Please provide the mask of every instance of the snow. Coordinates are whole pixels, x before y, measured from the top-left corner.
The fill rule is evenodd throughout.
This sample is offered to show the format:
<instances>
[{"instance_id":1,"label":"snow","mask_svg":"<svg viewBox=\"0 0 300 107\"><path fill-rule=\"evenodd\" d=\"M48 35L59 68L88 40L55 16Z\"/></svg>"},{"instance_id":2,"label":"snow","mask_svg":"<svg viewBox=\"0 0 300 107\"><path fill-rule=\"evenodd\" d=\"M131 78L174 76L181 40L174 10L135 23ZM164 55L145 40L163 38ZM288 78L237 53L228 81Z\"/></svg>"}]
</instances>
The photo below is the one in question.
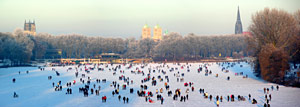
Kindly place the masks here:
<instances>
[{"instance_id":1,"label":"snow","mask_svg":"<svg viewBox=\"0 0 300 107\"><path fill-rule=\"evenodd\" d=\"M129 65L121 66L121 70L125 70L124 74L118 69L115 76L112 70L110 72L109 68L118 66L118 64L110 65L106 68L104 64L98 67L104 68L104 71L92 70L88 74L83 71L79 71L81 67L84 71L84 66L82 66L78 69L79 73L79 77L75 78L76 66L55 67L45 67L45 71L41 71L36 67L22 67L0 68L0 79L1 83L0 94L0 107L13 106L24 106L28 107L45 106L49 107L56 106L60 107L63 106L73 107L78 106L87 106L91 107L98 106L170 106L201 106L205 107L210 106L216 106L216 95L223 96L223 102L220 102L220 106L228 107L237 106L262 107L265 102L263 88L270 88L273 84L274 88L277 84L270 83L254 76L250 65L244 62L237 63L232 67L228 67L229 73L221 72L222 66L215 63L188 63L190 64L182 63L179 65L171 63L167 63L163 68L163 64L153 63L149 64L143 68L140 67L143 65L133 65L133 68L127 69ZM299 99L300 92L300 88L280 86L279 91L269 91L272 95L272 99L270 102L271 107L295 107L300 105ZM155 69L155 72L151 72L151 77L153 76L157 79L159 75L164 78L163 82L157 81L157 86L151 86L151 81L145 82L148 87L148 91L152 91L154 95L153 97L154 103L145 102L145 98L137 96L136 91L140 89L141 80L145 78L148 72L148 68ZM194 82L195 91L193 93L190 88L189 98L186 102L174 101L172 97L168 97L164 85L166 81L165 77L167 74L170 80L169 84L173 94L175 89L180 88L182 95L186 95L186 89L191 87L186 87L182 85L186 82ZM96 84L96 87L101 86L100 95L96 97L95 92L92 96L89 90L89 96L85 97L78 90L79 87L84 87L84 84L80 82L81 74L86 74L86 78L82 78L86 81L88 76L92 79L90 87ZM111 92L115 89L109 85L116 80L120 85L120 95L130 98L128 104L118 100L117 95L112 96ZM121 90L121 85L127 84L119 80L119 76L123 75L133 81L134 83L129 85L126 90ZM162 95L165 100L163 105L161 105L156 99L155 89L164 88ZM246 97L246 101L237 101L236 97L234 102L227 102L227 95L230 95L234 93L235 97L239 95ZM208 69L212 71L212 75L205 76L205 71L198 73L197 70L200 64L202 67L204 64L208 65ZM204 88L206 92L214 97L212 101L204 98L202 94L198 93L200 88ZM73 94L66 94L68 86L67 88L66 83L71 81L76 80L76 84L72 86ZM61 80L63 87L62 91L55 91L52 86L52 82L56 83ZM177 78L173 75L178 72L184 73L184 81L182 82L177 82ZM249 94L258 101L258 104L251 104L251 101L247 99ZM145 75L132 73L129 71L136 71L137 68L145 72ZM235 73L239 73L243 71L243 76L248 75L249 78L244 78L240 75L235 77ZM107 83L96 83L96 79L106 79ZM108 98L106 103L101 101L101 96L107 96ZM158 68L168 72L164 75L158 71ZM61 76L56 76L55 71L52 71L52 68L59 72ZM20 96L17 98L13 98L13 93L15 92ZM130 94L129 89L134 87L134 93ZM177 67L178 69L171 72L168 70ZM232 63L228 64L223 64L224 67L231 66ZM12 82L12 78L16 78L16 83ZM48 80L48 76L52 76L52 80ZM230 81L226 80L228 76L230 76ZM93 67L93 65L87 65L87 67ZM71 70L66 70L70 67L73 69ZM187 71L189 65L190 72ZM184 69L180 69L182 65ZM26 71L30 71L27 75ZM218 77L214 76L218 73Z\"/></svg>"}]
</instances>

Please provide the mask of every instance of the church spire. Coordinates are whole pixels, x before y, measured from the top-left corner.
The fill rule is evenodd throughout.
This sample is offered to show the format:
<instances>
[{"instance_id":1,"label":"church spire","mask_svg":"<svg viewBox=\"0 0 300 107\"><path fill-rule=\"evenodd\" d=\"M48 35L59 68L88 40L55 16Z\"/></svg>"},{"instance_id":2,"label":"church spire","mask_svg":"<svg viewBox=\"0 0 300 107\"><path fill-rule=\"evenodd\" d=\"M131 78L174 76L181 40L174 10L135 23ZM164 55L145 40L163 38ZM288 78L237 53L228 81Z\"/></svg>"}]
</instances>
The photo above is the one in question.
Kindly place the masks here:
<instances>
[{"instance_id":1,"label":"church spire","mask_svg":"<svg viewBox=\"0 0 300 107\"><path fill-rule=\"evenodd\" d=\"M238 20L240 20L240 17L239 6L238 6L237 19Z\"/></svg>"},{"instance_id":2,"label":"church spire","mask_svg":"<svg viewBox=\"0 0 300 107\"><path fill-rule=\"evenodd\" d=\"M243 33L242 24L240 16L239 6L238 5L237 18L235 26L235 34L242 34Z\"/></svg>"}]
</instances>

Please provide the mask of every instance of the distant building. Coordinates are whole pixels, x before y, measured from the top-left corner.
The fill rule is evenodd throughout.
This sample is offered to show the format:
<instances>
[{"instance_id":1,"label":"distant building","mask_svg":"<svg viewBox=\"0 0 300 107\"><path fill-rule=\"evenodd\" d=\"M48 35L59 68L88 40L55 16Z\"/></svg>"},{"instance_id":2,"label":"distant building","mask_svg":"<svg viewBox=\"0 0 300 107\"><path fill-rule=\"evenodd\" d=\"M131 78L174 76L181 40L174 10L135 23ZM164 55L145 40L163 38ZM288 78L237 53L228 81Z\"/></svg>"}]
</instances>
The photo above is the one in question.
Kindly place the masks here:
<instances>
[{"instance_id":1,"label":"distant building","mask_svg":"<svg viewBox=\"0 0 300 107\"><path fill-rule=\"evenodd\" d=\"M35 36L36 34L36 28L35 21L32 22L29 20L28 24L25 19L24 28L24 32L26 35L30 35Z\"/></svg>"},{"instance_id":2,"label":"distant building","mask_svg":"<svg viewBox=\"0 0 300 107\"><path fill-rule=\"evenodd\" d=\"M235 34L242 34L243 32L243 30L240 16L239 8L238 6L237 20L235 26Z\"/></svg>"},{"instance_id":3,"label":"distant building","mask_svg":"<svg viewBox=\"0 0 300 107\"><path fill-rule=\"evenodd\" d=\"M158 41L162 40L162 30L160 26L158 25L157 24L154 28L153 35L153 39L154 41Z\"/></svg>"},{"instance_id":4,"label":"distant building","mask_svg":"<svg viewBox=\"0 0 300 107\"><path fill-rule=\"evenodd\" d=\"M151 39L151 29L147 24L145 25L144 26L142 30L142 39L146 39L147 38Z\"/></svg>"}]
</instances>

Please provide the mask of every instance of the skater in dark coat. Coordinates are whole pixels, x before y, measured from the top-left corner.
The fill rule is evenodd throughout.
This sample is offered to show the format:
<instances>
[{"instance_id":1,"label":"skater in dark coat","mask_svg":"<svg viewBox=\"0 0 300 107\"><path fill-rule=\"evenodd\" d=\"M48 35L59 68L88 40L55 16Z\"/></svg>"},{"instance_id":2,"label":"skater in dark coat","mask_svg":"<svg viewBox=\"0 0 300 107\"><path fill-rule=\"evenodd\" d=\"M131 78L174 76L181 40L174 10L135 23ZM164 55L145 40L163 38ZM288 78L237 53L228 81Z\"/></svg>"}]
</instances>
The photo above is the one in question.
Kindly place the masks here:
<instances>
[{"instance_id":1,"label":"skater in dark coat","mask_svg":"<svg viewBox=\"0 0 300 107\"><path fill-rule=\"evenodd\" d=\"M13 98L18 98L18 94L17 96L16 92L14 92Z\"/></svg>"},{"instance_id":2,"label":"skater in dark coat","mask_svg":"<svg viewBox=\"0 0 300 107\"><path fill-rule=\"evenodd\" d=\"M265 100L267 100L267 95L265 95Z\"/></svg>"},{"instance_id":3,"label":"skater in dark coat","mask_svg":"<svg viewBox=\"0 0 300 107\"><path fill-rule=\"evenodd\" d=\"M188 95L187 93L186 98L188 101Z\"/></svg>"},{"instance_id":4,"label":"skater in dark coat","mask_svg":"<svg viewBox=\"0 0 300 107\"><path fill-rule=\"evenodd\" d=\"M180 102L184 101L183 100L183 96L180 97Z\"/></svg>"},{"instance_id":5,"label":"skater in dark coat","mask_svg":"<svg viewBox=\"0 0 300 107\"><path fill-rule=\"evenodd\" d=\"M251 94L248 95L250 101L251 98Z\"/></svg>"},{"instance_id":6,"label":"skater in dark coat","mask_svg":"<svg viewBox=\"0 0 300 107\"><path fill-rule=\"evenodd\" d=\"M229 98L229 94L227 97L227 98L228 103L230 99Z\"/></svg>"},{"instance_id":7,"label":"skater in dark coat","mask_svg":"<svg viewBox=\"0 0 300 107\"><path fill-rule=\"evenodd\" d=\"M124 96L123 99L124 105L125 103L126 98Z\"/></svg>"},{"instance_id":8,"label":"skater in dark coat","mask_svg":"<svg viewBox=\"0 0 300 107\"><path fill-rule=\"evenodd\" d=\"M112 93L113 97L115 93L113 90Z\"/></svg>"},{"instance_id":9,"label":"skater in dark coat","mask_svg":"<svg viewBox=\"0 0 300 107\"><path fill-rule=\"evenodd\" d=\"M209 96L210 100L211 102L212 100L212 95Z\"/></svg>"},{"instance_id":10,"label":"skater in dark coat","mask_svg":"<svg viewBox=\"0 0 300 107\"><path fill-rule=\"evenodd\" d=\"M257 102L254 98L252 101L252 104L257 104Z\"/></svg>"},{"instance_id":11,"label":"skater in dark coat","mask_svg":"<svg viewBox=\"0 0 300 107\"><path fill-rule=\"evenodd\" d=\"M119 102L121 98L121 95L118 96Z\"/></svg>"},{"instance_id":12,"label":"skater in dark coat","mask_svg":"<svg viewBox=\"0 0 300 107\"><path fill-rule=\"evenodd\" d=\"M12 82L15 83L16 79L14 78L13 77Z\"/></svg>"}]
</instances>

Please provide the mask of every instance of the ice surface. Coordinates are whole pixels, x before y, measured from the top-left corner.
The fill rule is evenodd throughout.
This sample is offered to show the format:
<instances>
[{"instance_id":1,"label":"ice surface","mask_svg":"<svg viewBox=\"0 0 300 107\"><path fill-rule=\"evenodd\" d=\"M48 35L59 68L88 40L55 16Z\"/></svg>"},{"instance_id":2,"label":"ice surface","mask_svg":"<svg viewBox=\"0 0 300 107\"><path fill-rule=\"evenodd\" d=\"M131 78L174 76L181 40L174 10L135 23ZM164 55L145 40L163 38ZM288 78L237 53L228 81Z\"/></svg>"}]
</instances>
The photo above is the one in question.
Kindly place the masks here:
<instances>
[{"instance_id":1,"label":"ice surface","mask_svg":"<svg viewBox=\"0 0 300 107\"><path fill-rule=\"evenodd\" d=\"M51 107L56 106L71 107L86 106L90 107L99 106L135 106L139 107L144 106L186 106L200 107L216 106L216 95L223 96L223 102L220 102L220 106L225 106L229 107L238 106L262 107L265 102L263 88L269 88L277 85L262 80L254 76L250 65L244 62L240 63L235 63L235 66L231 67L231 64L223 64L224 67L230 66L228 69L228 73L221 71L222 67L215 63L206 63L208 66L208 70L212 71L212 75L205 76L205 71L198 73L197 70L201 64L202 67L205 63L182 63L179 65L171 63L167 63L163 68L163 64L153 63L141 68L142 65L133 65L133 67L129 69L125 68L130 65L121 66L121 70L125 70L124 75L118 68L116 75L112 75L114 71L108 69L116 66L119 64L109 65L106 69L105 65L98 66L105 69L99 72L96 68L87 74L83 71L79 71L79 78L75 77L75 66L54 67L46 67L45 71L41 71L36 67L24 67L2 68L0 70L0 79L1 83L0 94L0 106L3 107L9 106L36 107ZM170 97L168 97L164 87L165 79L161 82L157 81L157 86L151 86L151 81L142 84L148 85L148 91L152 91L154 95L153 99L154 103L145 102L145 98L137 96L136 91L140 89L141 80L145 78L148 73L148 67L156 71L151 73L151 78L153 75L156 79L160 75L163 79L167 74L170 79L169 85L174 95L174 90L178 88L182 90L182 95L188 94L185 92L187 88L190 88L189 99L185 102L175 101ZM300 93L300 88L280 86L279 91L269 91L272 95L272 99L270 102L271 107L299 107L300 105L299 97ZM122 90L120 85L120 96L125 96L129 98L129 103L127 104L118 100L117 95L112 96L111 92L115 89L109 85L112 81L116 81L121 85L126 84L118 78L122 75L126 76L135 83L129 85L126 90ZM101 86L100 95L98 96L89 94L89 97L84 97L83 93L79 93L78 88L85 86L80 82L81 74L86 74L86 78L83 78L86 82L88 75L92 80L90 87L96 84L96 87ZM244 96L247 100L250 93L258 102L258 104L251 104L250 100L243 101L227 102L227 95L229 95L233 93L236 97L239 95ZM163 105L161 105L156 99L155 89L164 88L162 95L165 100ZM73 94L70 95L66 94L67 90L66 83L74 80L78 82L74 85L72 85ZM209 95L213 95L214 98L211 102L209 99L205 99L202 94L198 93L200 88L204 88ZM63 87L62 91L53 91L52 82L56 83L61 80ZM184 73L184 81L182 82L177 82L177 77L174 76L177 72ZM186 82L193 82L196 91L192 92L190 87L184 87L183 83ZM136 68L145 72L145 75L131 73L131 71L137 71ZM107 83L96 83L97 78L100 79L107 79ZM101 96L107 96L108 98L106 104L101 101ZM245 78L241 75L235 77L235 73L239 73L243 71L243 76L248 75L249 78ZM60 76L56 76L56 72L51 70L53 68L61 74ZM167 72L165 75L158 71L158 68ZM15 92L20 96L17 98L13 98L13 93ZM130 95L129 90L130 88L134 88L134 93ZM171 72L169 70L175 67L179 69ZM48 80L48 76L53 76L52 80ZM16 78L16 83L12 82L12 78ZM187 72L187 66L189 66L190 72ZM226 80L228 76L230 76L230 81ZM93 65L87 65L87 67L93 67ZM70 67L72 67L72 70L66 70ZM79 67L84 70L84 66ZM26 73L27 69L30 73ZM218 73L218 77L214 76Z\"/></svg>"}]
</instances>

